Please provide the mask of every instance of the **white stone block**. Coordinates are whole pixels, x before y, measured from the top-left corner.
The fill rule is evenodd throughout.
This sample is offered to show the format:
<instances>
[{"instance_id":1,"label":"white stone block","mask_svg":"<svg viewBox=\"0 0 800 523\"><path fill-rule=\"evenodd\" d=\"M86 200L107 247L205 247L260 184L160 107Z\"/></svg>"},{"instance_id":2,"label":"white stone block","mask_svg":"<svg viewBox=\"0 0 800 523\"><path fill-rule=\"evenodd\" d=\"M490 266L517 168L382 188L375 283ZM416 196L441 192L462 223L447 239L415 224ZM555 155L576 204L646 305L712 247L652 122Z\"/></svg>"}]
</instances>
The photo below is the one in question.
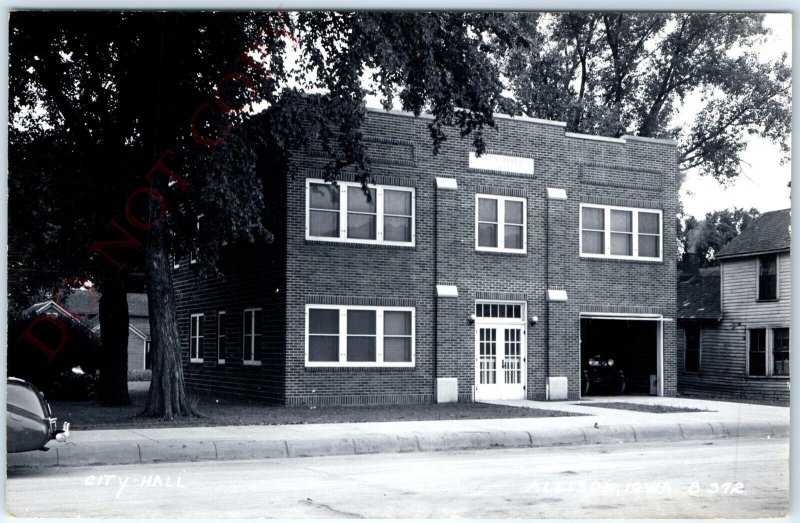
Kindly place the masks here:
<instances>
[{"instance_id":1,"label":"white stone block","mask_svg":"<svg viewBox=\"0 0 800 523\"><path fill-rule=\"evenodd\" d=\"M457 378L437 378L436 383L436 403L443 403L458 402L458 383Z\"/></svg>"},{"instance_id":2,"label":"white stone block","mask_svg":"<svg viewBox=\"0 0 800 523\"><path fill-rule=\"evenodd\" d=\"M548 400L564 400L568 399L568 377L548 377Z\"/></svg>"},{"instance_id":3,"label":"white stone block","mask_svg":"<svg viewBox=\"0 0 800 523\"><path fill-rule=\"evenodd\" d=\"M457 180L454 178L436 177L436 185L438 189L443 190L457 190Z\"/></svg>"},{"instance_id":4,"label":"white stone block","mask_svg":"<svg viewBox=\"0 0 800 523\"><path fill-rule=\"evenodd\" d=\"M453 285L436 285L437 297L458 297L458 291L457 286Z\"/></svg>"}]
</instances>

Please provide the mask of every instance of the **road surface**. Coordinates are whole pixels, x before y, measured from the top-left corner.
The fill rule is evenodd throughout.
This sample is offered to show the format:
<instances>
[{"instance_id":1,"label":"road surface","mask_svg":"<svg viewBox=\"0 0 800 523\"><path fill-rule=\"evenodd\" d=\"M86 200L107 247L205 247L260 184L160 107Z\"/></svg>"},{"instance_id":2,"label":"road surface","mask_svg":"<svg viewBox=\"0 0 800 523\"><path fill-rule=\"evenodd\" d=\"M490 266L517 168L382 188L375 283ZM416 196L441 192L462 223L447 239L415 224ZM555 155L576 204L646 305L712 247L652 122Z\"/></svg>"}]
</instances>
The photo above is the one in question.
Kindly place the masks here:
<instances>
[{"instance_id":1,"label":"road surface","mask_svg":"<svg viewBox=\"0 0 800 523\"><path fill-rule=\"evenodd\" d=\"M7 511L18 517L164 517L405 518L589 518L720 517L732 518L781 517L788 511L789 439L716 440L707 442L644 443L426 453L370 455L244 461L91 467L11 471L7 484Z\"/></svg>"}]
</instances>

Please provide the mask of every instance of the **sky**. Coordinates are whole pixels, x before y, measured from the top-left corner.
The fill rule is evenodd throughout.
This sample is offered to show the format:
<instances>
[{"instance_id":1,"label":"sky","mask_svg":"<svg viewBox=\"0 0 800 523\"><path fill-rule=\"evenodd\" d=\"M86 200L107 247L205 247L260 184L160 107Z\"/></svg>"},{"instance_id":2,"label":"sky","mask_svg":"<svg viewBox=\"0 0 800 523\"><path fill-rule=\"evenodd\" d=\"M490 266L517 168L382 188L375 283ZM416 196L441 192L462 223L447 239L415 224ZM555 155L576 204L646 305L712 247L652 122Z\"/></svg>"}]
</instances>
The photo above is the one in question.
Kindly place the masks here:
<instances>
[{"instance_id":1,"label":"sky","mask_svg":"<svg viewBox=\"0 0 800 523\"><path fill-rule=\"evenodd\" d=\"M734 207L755 208L762 212L787 208L791 207L790 190L787 185L791 178L791 163L780 164L781 153L778 147L767 140L756 137L751 137L746 151L743 155L743 171L733 184L725 187L710 177L701 176L696 172L688 172L680 191L680 197L684 207L685 214L701 218L710 211ZM790 14L767 14L764 23L774 31L774 38L762 47L762 55L766 58L778 58L782 52L787 52L791 61L792 23Z\"/></svg>"}]
</instances>

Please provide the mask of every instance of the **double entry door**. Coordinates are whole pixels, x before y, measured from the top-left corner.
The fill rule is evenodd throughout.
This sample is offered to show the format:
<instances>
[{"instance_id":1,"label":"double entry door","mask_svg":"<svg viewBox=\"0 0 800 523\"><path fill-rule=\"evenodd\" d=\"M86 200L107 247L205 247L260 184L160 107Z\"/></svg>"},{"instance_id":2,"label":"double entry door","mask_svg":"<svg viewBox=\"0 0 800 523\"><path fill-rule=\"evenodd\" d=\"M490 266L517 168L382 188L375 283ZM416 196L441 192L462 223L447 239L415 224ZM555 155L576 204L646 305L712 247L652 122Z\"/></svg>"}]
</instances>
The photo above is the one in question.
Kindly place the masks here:
<instances>
[{"instance_id":1,"label":"double entry door","mask_svg":"<svg viewBox=\"0 0 800 523\"><path fill-rule=\"evenodd\" d=\"M493 324L476 322L475 330L476 352L475 366L476 374L475 382L476 386L475 399L479 401L484 400L513 400L526 398L526 370L527 366L526 333L525 325Z\"/></svg>"}]
</instances>

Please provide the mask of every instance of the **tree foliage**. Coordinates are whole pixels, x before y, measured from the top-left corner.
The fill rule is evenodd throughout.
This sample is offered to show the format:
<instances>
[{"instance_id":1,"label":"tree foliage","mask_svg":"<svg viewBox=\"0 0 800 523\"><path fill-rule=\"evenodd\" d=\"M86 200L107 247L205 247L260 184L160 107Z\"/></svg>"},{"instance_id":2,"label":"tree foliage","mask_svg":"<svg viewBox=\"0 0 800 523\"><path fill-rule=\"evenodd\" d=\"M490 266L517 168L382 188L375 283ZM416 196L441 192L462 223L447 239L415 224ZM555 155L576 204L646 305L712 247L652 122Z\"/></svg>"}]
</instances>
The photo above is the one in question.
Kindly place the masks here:
<instances>
[{"instance_id":1,"label":"tree foliage","mask_svg":"<svg viewBox=\"0 0 800 523\"><path fill-rule=\"evenodd\" d=\"M718 264L713 256L738 235L760 216L760 212L756 209L733 208L710 212L706 214L704 219L698 221L694 216L687 217L683 225L679 220L678 231L679 253L696 253L701 267L709 266Z\"/></svg>"},{"instance_id":2,"label":"tree foliage","mask_svg":"<svg viewBox=\"0 0 800 523\"><path fill-rule=\"evenodd\" d=\"M432 147L441 147L446 138L444 128L451 125L472 136L476 149L483 150L482 129L494 125L492 114L503 102L500 68L495 56L526 42L515 29L519 15L482 13L166 13L14 13L10 20L10 111L13 124L10 141L11 219L14 270L21 296L37 279L58 278L58 271L79 271L100 281L98 287L119 290L118 274L139 266L145 274L149 300L154 370L146 413L168 417L193 413L184 390L169 257L200 249L203 262L211 271L223 244L238 241L269 241L271 234L261 226L268 173L255 167L266 148L285 158L309 136L319 137L330 157L328 175L332 180L343 167L352 166L365 183L369 177L369 158L361 142L366 77L374 78L388 106L395 97L406 111L432 113ZM101 300L102 333L120 326L121 300ZM96 242L125 239L128 246L99 248ZM197 215L213 225L197 235ZM284 61L293 54L299 59L291 71ZM102 307L116 303L117 310L105 315ZM43 270L24 271L32 263Z\"/></svg>"},{"instance_id":3,"label":"tree foliage","mask_svg":"<svg viewBox=\"0 0 800 523\"><path fill-rule=\"evenodd\" d=\"M768 45L770 32L763 24L763 15L739 13L605 13L562 13L544 16L528 31L534 36L532 46L511 51L504 69L520 111L529 116L566 121L570 131L609 136L635 135L678 140L680 149L680 165L683 170L695 168L724 182L734 179L741 171L741 155L751 134L769 139L788 155L791 120L791 69L786 56L774 61L765 60L759 54L764 45ZM682 114L688 101L700 107L695 115Z\"/></svg>"}]
</instances>

